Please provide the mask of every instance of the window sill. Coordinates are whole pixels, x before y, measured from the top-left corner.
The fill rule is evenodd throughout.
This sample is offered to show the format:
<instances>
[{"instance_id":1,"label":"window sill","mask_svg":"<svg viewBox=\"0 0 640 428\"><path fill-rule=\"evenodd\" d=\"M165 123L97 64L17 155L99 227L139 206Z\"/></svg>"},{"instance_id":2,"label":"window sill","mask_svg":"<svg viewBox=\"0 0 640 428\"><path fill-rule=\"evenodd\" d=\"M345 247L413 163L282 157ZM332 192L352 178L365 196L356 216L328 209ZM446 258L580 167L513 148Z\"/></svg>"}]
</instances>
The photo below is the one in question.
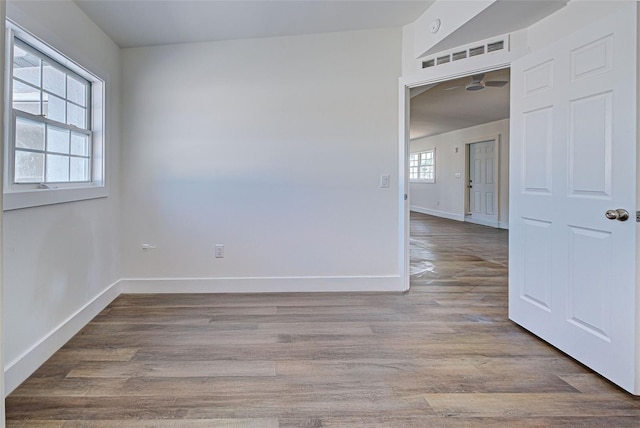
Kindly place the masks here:
<instances>
[{"instance_id":1,"label":"window sill","mask_svg":"<svg viewBox=\"0 0 640 428\"><path fill-rule=\"evenodd\" d=\"M3 210L7 211L49 205L92 199L103 198L109 195L108 189L104 186L96 186L92 187L72 188L50 189L40 189L23 191L9 192L4 193L3 198Z\"/></svg>"}]
</instances>

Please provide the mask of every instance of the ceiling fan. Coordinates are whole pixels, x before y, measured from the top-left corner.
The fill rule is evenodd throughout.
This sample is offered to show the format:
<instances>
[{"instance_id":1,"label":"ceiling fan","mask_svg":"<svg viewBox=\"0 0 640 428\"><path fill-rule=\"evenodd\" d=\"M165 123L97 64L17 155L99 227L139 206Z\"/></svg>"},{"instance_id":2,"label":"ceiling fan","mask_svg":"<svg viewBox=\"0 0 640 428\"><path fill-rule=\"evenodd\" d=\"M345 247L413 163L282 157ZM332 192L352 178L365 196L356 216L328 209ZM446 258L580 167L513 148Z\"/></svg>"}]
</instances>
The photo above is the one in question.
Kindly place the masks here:
<instances>
[{"instance_id":1,"label":"ceiling fan","mask_svg":"<svg viewBox=\"0 0 640 428\"><path fill-rule=\"evenodd\" d=\"M451 90L463 87L468 91L477 91L485 88L486 87L503 87L509 83L505 80L494 80L484 81L485 73L479 73L481 74L472 75L471 80L468 84L464 85L459 85L447 88L444 90Z\"/></svg>"}]
</instances>

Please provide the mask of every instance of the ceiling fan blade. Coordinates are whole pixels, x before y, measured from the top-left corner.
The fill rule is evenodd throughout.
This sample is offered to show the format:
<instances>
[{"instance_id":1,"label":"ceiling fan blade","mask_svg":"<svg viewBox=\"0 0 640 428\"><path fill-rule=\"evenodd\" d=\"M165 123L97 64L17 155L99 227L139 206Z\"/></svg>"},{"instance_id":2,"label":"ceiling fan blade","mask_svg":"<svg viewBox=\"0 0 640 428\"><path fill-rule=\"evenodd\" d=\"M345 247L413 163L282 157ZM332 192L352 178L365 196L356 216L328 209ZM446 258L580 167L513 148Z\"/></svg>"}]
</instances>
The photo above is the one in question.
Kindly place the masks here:
<instances>
[{"instance_id":1,"label":"ceiling fan blade","mask_svg":"<svg viewBox=\"0 0 640 428\"><path fill-rule=\"evenodd\" d=\"M486 81L485 83L484 81L485 86L494 87L503 87L508 84L508 81Z\"/></svg>"},{"instance_id":2,"label":"ceiling fan blade","mask_svg":"<svg viewBox=\"0 0 640 428\"><path fill-rule=\"evenodd\" d=\"M463 88L465 86L461 85L456 85L458 86L454 86L443 89L446 91L454 90L459 88Z\"/></svg>"}]
</instances>

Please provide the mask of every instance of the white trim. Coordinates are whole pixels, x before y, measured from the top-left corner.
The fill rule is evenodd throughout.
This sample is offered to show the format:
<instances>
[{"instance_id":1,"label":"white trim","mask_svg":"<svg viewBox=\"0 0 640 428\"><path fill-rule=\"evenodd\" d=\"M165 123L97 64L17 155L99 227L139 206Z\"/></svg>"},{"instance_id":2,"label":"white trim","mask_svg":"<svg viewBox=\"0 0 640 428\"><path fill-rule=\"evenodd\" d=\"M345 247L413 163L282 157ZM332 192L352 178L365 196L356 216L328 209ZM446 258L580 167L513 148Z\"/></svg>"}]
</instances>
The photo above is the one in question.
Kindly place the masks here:
<instances>
[{"instance_id":1,"label":"white trim","mask_svg":"<svg viewBox=\"0 0 640 428\"><path fill-rule=\"evenodd\" d=\"M409 178L409 155L410 151L409 132L409 116L407 113L410 107L410 89L408 85L403 84L401 79L399 91L399 150L398 157L399 165L398 194L399 198L398 225L398 265L399 271L403 285L403 290L407 292L410 288L410 252L409 248L410 236L410 227L409 191L410 187Z\"/></svg>"},{"instance_id":2,"label":"white trim","mask_svg":"<svg viewBox=\"0 0 640 428\"><path fill-rule=\"evenodd\" d=\"M3 198L3 207L4 211L69 202L108 197L109 193L107 188L103 186L94 186L96 187L72 188L44 189L38 189L4 193Z\"/></svg>"},{"instance_id":3,"label":"white trim","mask_svg":"<svg viewBox=\"0 0 640 428\"><path fill-rule=\"evenodd\" d=\"M5 45L6 29L6 1L0 1L0 55L4 55L3 49ZM6 347L4 329L5 320L3 316L0 320L0 367L4 367L4 354ZM0 138L0 189L4 189L4 157L5 151L4 146L6 142L4 138ZM4 259L2 249L0 245L0 307L3 307L4 303L3 263ZM4 82L5 66L7 65L0 61L3 66L0 69L0 100L5 100L4 94L5 88ZM4 129L5 125L4 118L4 110L7 106L3 103L0 107L0 136L4 136ZM5 428L5 402L3 399L0 403L0 427ZM3 201L0 197L0 241L2 241L3 231ZM0 391L5 391L5 376L0 376Z\"/></svg>"},{"instance_id":4,"label":"white trim","mask_svg":"<svg viewBox=\"0 0 640 428\"><path fill-rule=\"evenodd\" d=\"M509 225L508 222L499 222L498 225L499 228L502 229L508 230L509 229Z\"/></svg>"},{"instance_id":5,"label":"white trim","mask_svg":"<svg viewBox=\"0 0 640 428\"><path fill-rule=\"evenodd\" d=\"M408 195L409 184L408 175L409 132L409 113L410 89L421 86L445 81L480 73L484 73L509 67L517 54L511 51L498 51L491 55L480 55L464 61L457 61L440 66L423 69L413 75L400 77L399 82L399 154L400 176L399 183L400 187L399 238L399 269L402 279L407 291L410 287L409 252L409 213L410 207L403 195Z\"/></svg>"},{"instance_id":6,"label":"white trim","mask_svg":"<svg viewBox=\"0 0 640 428\"><path fill-rule=\"evenodd\" d=\"M415 206L411 206L410 211L443 218L464 222L465 220L464 215L431 209Z\"/></svg>"},{"instance_id":7,"label":"white trim","mask_svg":"<svg viewBox=\"0 0 640 428\"><path fill-rule=\"evenodd\" d=\"M122 294L151 293L269 293L288 292L304 293L327 292L404 292L400 275L392 276L352 276L330 277L236 277L214 278L156 278L124 279L120 280L120 290Z\"/></svg>"},{"instance_id":8,"label":"white trim","mask_svg":"<svg viewBox=\"0 0 640 428\"><path fill-rule=\"evenodd\" d=\"M60 324L54 328L44 337L12 361L6 364L4 371L4 389L6 397L35 371L107 306L120 295L119 281L116 281L91 300Z\"/></svg>"},{"instance_id":9,"label":"white trim","mask_svg":"<svg viewBox=\"0 0 640 428\"><path fill-rule=\"evenodd\" d=\"M481 219L474 218L471 216L465 216L464 219L465 222L496 228L499 228L500 222L496 221L494 222Z\"/></svg>"}]
</instances>

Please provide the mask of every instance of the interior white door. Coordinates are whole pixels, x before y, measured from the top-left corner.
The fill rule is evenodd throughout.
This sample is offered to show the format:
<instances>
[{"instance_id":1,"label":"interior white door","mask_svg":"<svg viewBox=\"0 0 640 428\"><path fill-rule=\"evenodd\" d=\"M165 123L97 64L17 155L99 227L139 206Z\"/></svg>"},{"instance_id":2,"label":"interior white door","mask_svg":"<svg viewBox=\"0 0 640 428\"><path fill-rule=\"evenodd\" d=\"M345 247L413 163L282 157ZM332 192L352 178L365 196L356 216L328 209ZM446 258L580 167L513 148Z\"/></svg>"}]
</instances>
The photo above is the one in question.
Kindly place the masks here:
<instances>
[{"instance_id":1,"label":"interior white door","mask_svg":"<svg viewBox=\"0 0 640 428\"><path fill-rule=\"evenodd\" d=\"M494 227L498 227L497 205L498 201L497 195L498 169L496 164L495 141L492 140L483 142L473 143L469 145L469 209L470 213L465 220Z\"/></svg>"},{"instance_id":2,"label":"interior white door","mask_svg":"<svg viewBox=\"0 0 640 428\"><path fill-rule=\"evenodd\" d=\"M636 239L636 7L635 2L629 2L615 12L544 49L526 55L512 64L511 80L510 217L509 316L514 321L628 391L639 395L636 355L637 318ZM623 209L629 212L628 222L606 218L605 213L612 209Z\"/></svg>"}]
</instances>

